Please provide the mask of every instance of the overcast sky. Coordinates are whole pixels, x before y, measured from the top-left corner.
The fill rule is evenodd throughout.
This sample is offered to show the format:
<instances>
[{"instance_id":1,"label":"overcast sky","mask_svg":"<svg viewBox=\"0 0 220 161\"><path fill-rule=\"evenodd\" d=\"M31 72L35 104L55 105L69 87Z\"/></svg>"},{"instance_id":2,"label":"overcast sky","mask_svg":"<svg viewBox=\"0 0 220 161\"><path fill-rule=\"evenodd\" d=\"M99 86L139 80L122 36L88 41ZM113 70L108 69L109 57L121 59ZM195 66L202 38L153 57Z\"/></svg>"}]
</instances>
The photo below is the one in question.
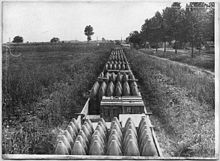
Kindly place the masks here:
<instances>
[{"instance_id":1,"label":"overcast sky","mask_svg":"<svg viewBox=\"0 0 220 161\"><path fill-rule=\"evenodd\" d=\"M23 37L24 41L37 42L49 41L53 37L58 37L62 40L86 40L86 36L84 34L84 29L86 25L92 25L95 33L92 37L93 40L100 39L103 37L106 39L121 39L121 35L124 40L128 36L130 32L136 30L140 31L142 23L143 25L146 18L150 18L154 15L156 11L162 11L167 6L171 6L172 2L170 1L159 2L133 1L127 2L123 1L117 2L113 1L79 2L64 2L3 2L3 42L8 42L9 38L13 39L14 36L19 35Z\"/></svg>"}]
</instances>

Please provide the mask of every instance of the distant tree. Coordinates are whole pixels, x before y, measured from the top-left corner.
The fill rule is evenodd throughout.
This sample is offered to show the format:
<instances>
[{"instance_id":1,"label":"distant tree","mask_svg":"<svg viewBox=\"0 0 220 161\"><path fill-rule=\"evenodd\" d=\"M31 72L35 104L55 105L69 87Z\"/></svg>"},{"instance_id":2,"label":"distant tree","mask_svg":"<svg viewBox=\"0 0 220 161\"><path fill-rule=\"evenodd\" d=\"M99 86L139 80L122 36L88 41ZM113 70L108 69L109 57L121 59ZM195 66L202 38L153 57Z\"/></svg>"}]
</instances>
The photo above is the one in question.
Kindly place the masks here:
<instances>
[{"instance_id":1,"label":"distant tree","mask_svg":"<svg viewBox=\"0 0 220 161\"><path fill-rule=\"evenodd\" d=\"M131 32L128 38L129 42L134 44L136 46L141 44L141 40L140 33L138 31L135 31Z\"/></svg>"},{"instance_id":2,"label":"distant tree","mask_svg":"<svg viewBox=\"0 0 220 161\"><path fill-rule=\"evenodd\" d=\"M94 28L90 25L89 25L85 27L84 33L87 37L87 38L88 43L91 39L91 36L94 34L93 29Z\"/></svg>"},{"instance_id":3,"label":"distant tree","mask_svg":"<svg viewBox=\"0 0 220 161\"><path fill-rule=\"evenodd\" d=\"M115 44L117 45L121 45L121 42L119 40L115 40Z\"/></svg>"},{"instance_id":4,"label":"distant tree","mask_svg":"<svg viewBox=\"0 0 220 161\"><path fill-rule=\"evenodd\" d=\"M59 38L54 37L49 41L52 43L56 43L60 41Z\"/></svg>"},{"instance_id":5,"label":"distant tree","mask_svg":"<svg viewBox=\"0 0 220 161\"><path fill-rule=\"evenodd\" d=\"M19 36L15 36L12 42L15 43L22 43L23 41L23 37Z\"/></svg>"}]
</instances>

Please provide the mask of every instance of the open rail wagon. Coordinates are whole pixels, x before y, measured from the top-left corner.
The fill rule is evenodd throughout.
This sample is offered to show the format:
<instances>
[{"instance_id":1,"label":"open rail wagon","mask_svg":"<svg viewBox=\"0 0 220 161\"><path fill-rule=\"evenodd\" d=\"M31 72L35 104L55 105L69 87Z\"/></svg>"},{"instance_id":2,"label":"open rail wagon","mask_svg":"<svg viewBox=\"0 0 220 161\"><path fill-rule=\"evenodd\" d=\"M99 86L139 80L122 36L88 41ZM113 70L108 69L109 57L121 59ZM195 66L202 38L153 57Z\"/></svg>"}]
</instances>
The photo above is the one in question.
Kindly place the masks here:
<instances>
[{"instance_id":1,"label":"open rail wagon","mask_svg":"<svg viewBox=\"0 0 220 161\"><path fill-rule=\"evenodd\" d=\"M149 160L162 159L162 154L149 117L150 113L147 111L137 84L137 80L132 72L129 64L122 48L118 47L112 50L109 58L103 70L98 77L91 90L90 91L90 96L86 102L81 112L77 114L77 117L72 119L66 128L62 133L57 136L56 149L55 147L54 155L28 155L26 158L21 156L21 159L81 159L98 160L96 159L107 160L122 159ZM16 155L10 155L10 159L16 158Z\"/></svg>"}]
</instances>

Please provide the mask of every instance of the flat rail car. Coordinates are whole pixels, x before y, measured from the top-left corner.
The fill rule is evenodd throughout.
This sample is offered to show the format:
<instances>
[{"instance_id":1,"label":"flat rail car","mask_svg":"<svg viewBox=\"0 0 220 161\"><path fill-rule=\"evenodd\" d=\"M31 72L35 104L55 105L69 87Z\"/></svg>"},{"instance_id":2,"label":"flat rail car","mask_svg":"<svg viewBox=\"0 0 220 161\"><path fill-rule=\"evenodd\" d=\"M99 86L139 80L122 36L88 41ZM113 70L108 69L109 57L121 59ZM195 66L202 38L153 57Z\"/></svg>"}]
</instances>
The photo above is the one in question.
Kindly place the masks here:
<instances>
[{"instance_id":1,"label":"flat rail car","mask_svg":"<svg viewBox=\"0 0 220 161\"><path fill-rule=\"evenodd\" d=\"M66 155L78 155L101 156L99 157L108 156L130 156L161 157L162 155L160 148L149 117L150 114L146 109L144 102L138 88L137 80L132 72L124 52L122 48L116 48L111 51L109 58L103 70L98 77L91 90L90 91L90 97L87 101L82 111L79 115L77 119L72 119L65 132L69 132L72 138L68 138L70 136L64 133L71 146L66 146L65 141L59 138L55 152L55 154Z\"/></svg>"},{"instance_id":2,"label":"flat rail car","mask_svg":"<svg viewBox=\"0 0 220 161\"><path fill-rule=\"evenodd\" d=\"M138 81L135 77L132 71L122 48L118 47L112 50L108 60L90 91L90 96L86 102L81 112L77 114L77 117L72 119L64 131L57 136L56 149L55 147L54 155L22 155L21 159L55 159L64 160L68 159L109 160L122 160L126 159L145 160L159 160L163 158L163 156L154 131L153 125L151 124L150 117L151 113L147 111L137 84ZM14 155L3 155L6 157L19 159ZM36 156L33 158L30 156Z\"/></svg>"}]
</instances>

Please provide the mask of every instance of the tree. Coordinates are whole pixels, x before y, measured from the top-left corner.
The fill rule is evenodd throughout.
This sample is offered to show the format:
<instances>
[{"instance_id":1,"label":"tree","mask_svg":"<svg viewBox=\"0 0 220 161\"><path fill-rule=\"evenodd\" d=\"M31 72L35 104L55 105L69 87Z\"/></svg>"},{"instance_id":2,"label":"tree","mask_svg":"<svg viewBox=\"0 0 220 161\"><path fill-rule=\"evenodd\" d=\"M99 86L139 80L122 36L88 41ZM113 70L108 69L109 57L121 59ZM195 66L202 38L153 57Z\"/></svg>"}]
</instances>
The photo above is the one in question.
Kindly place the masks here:
<instances>
[{"instance_id":1,"label":"tree","mask_svg":"<svg viewBox=\"0 0 220 161\"><path fill-rule=\"evenodd\" d=\"M131 32L128 38L128 40L129 42L134 44L136 46L141 44L141 39L140 35L138 31L134 31L132 32Z\"/></svg>"},{"instance_id":2,"label":"tree","mask_svg":"<svg viewBox=\"0 0 220 161\"><path fill-rule=\"evenodd\" d=\"M164 38L169 40L170 41L175 40L174 46L175 52L176 53L177 53L177 49L179 45L182 41L182 39L184 36L183 28L182 24L184 19L184 11L181 7L179 2L174 2L171 7L166 7L165 11L164 9L163 12L163 24L165 35L164 33Z\"/></svg>"},{"instance_id":3,"label":"tree","mask_svg":"<svg viewBox=\"0 0 220 161\"><path fill-rule=\"evenodd\" d=\"M151 19L150 20L150 31L151 29L150 36L151 34L150 39L150 43L153 48L156 48L156 52L159 46L159 42L162 42L163 40L163 29L162 31L163 24L162 26L163 21L162 14L161 16L160 12L156 12L154 17Z\"/></svg>"},{"instance_id":4,"label":"tree","mask_svg":"<svg viewBox=\"0 0 220 161\"><path fill-rule=\"evenodd\" d=\"M54 37L49 41L52 43L56 43L60 41L59 38Z\"/></svg>"},{"instance_id":5,"label":"tree","mask_svg":"<svg viewBox=\"0 0 220 161\"><path fill-rule=\"evenodd\" d=\"M94 28L90 25L89 25L85 27L84 33L87 37L87 38L88 43L91 39L91 36L94 34L93 29Z\"/></svg>"},{"instance_id":6,"label":"tree","mask_svg":"<svg viewBox=\"0 0 220 161\"><path fill-rule=\"evenodd\" d=\"M160 12L156 12L154 17L153 17L150 19L146 19L144 25L143 23L142 28L140 33L141 41L146 45L147 41L149 43L152 48L156 48L156 52L159 46L159 42L163 41L164 39L163 22L163 18Z\"/></svg>"},{"instance_id":7,"label":"tree","mask_svg":"<svg viewBox=\"0 0 220 161\"><path fill-rule=\"evenodd\" d=\"M211 18L207 9L207 4L206 4L203 2L190 2L190 3L186 5L186 18L188 19L187 23L188 39L191 45L191 57L194 57L194 47L197 47L197 50L198 48L200 53L201 45L204 44L207 40L215 38L214 37L214 27L212 22L214 22L214 13L213 15L213 19ZM211 31L211 32L209 31L210 29ZM210 36L207 35L211 34L210 35ZM213 30L213 34L212 32Z\"/></svg>"},{"instance_id":8,"label":"tree","mask_svg":"<svg viewBox=\"0 0 220 161\"><path fill-rule=\"evenodd\" d=\"M23 43L23 37L19 36L15 36L12 42L15 43Z\"/></svg>"},{"instance_id":9,"label":"tree","mask_svg":"<svg viewBox=\"0 0 220 161\"><path fill-rule=\"evenodd\" d=\"M166 7L163 11L162 16L159 11L155 13L154 17L145 20L145 23L141 27L140 33L136 32L130 33L130 34L126 41L132 42L138 44L150 44L152 47L157 49L159 45L158 44L165 41L164 48L164 52L166 52L166 42L174 42L173 48L175 49L175 53L177 53L177 49L181 47L181 48L185 46L185 44L190 43L192 50L192 58L193 56L195 47L201 51L203 45L209 46L209 41L214 41L214 27L215 3L213 2L206 3L202 2L191 2L187 4L185 8L181 8L180 2L174 2L171 7Z\"/></svg>"}]
</instances>

